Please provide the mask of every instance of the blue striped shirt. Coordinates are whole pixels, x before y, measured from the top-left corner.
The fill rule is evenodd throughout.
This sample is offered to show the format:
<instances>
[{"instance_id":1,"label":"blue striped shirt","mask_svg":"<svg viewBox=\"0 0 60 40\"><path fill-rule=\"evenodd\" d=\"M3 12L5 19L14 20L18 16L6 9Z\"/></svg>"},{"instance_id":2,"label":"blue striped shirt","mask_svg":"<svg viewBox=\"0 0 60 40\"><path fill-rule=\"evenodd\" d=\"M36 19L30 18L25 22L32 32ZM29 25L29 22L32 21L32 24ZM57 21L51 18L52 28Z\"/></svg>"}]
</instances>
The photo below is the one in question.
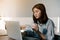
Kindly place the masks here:
<instances>
[{"instance_id":1,"label":"blue striped shirt","mask_svg":"<svg viewBox=\"0 0 60 40\"><path fill-rule=\"evenodd\" d=\"M47 31L47 33L45 35L47 40L52 40L54 36L54 28L55 26L52 20L50 19L49 18L46 24L41 24L38 22L39 31L42 33L43 33L43 30L46 29ZM32 28L30 26L25 29L27 30L32 30Z\"/></svg>"},{"instance_id":2,"label":"blue striped shirt","mask_svg":"<svg viewBox=\"0 0 60 40\"><path fill-rule=\"evenodd\" d=\"M43 29L47 29L47 34L45 35L47 40L52 40L54 36L54 26L55 28L53 21L50 19L49 18L46 24L40 24L38 23L39 30L42 34L43 33Z\"/></svg>"}]
</instances>

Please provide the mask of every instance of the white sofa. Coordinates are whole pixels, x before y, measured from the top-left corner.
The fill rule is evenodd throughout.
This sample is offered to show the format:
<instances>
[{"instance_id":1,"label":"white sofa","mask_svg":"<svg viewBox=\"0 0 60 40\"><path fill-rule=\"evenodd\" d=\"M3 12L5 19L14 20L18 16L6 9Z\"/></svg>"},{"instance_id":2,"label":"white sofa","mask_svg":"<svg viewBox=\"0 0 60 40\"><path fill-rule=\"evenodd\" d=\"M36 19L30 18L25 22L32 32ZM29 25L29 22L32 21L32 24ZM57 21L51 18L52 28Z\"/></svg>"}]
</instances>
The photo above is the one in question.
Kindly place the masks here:
<instances>
[{"instance_id":1,"label":"white sofa","mask_svg":"<svg viewBox=\"0 0 60 40\"><path fill-rule=\"evenodd\" d=\"M11 19L8 18L7 17L3 20L8 21L8 20L9 19L9 21L13 21L11 20L15 21L19 21L20 23L20 25L26 25L24 24L29 25L30 25L34 22L33 21L32 17L21 17L9 18ZM60 35L59 26L59 17L48 17L53 20L54 23L56 28L55 33L55 34ZM2 35L7 34L7 32L5 30L3 31L0 30L0 36L2 32ZM4 32L6 33L3 33Z\"/></svg>"}]
</instances>

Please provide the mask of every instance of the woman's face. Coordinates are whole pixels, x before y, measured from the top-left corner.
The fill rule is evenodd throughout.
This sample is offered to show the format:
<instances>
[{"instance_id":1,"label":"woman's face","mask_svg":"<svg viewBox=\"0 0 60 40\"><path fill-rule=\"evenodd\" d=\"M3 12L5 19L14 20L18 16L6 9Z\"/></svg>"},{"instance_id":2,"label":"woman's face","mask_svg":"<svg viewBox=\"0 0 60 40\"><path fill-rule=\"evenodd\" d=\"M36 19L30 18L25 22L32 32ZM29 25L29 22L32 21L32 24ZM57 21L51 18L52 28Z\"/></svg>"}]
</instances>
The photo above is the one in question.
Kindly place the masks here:
<instances>
[{"instance_id":1,"label":"woman's face","mask_svg":"<svg viewBox=\"0 0 60 40\"><path fill-rule=\"evenodd\" d=\"M36 8L34 8L33 11L33 15L34 15L36 19L40 18L41 14L41 10L40 10Z\"/></svg>"}]
</instances>

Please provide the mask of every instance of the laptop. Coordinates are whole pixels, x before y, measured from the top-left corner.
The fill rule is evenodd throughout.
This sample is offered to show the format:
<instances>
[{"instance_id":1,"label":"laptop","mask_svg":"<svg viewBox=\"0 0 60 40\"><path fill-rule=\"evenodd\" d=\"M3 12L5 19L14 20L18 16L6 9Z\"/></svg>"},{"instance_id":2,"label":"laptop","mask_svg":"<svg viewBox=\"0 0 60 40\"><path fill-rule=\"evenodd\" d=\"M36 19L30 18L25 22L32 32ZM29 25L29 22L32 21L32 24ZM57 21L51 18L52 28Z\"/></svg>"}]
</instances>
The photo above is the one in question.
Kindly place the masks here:
<instances>
[{"instance_id":1,"label":"laptop","mask_svg":"<svg viewBox=\"0 0 60 40\"><path fill-rule=\"evenodd\" d=\"M22 40L22 34L21 36L20 26L18 21L6 21L6 25L8 37L14 39L18 40Z\"/></svg>"}]
</instances>

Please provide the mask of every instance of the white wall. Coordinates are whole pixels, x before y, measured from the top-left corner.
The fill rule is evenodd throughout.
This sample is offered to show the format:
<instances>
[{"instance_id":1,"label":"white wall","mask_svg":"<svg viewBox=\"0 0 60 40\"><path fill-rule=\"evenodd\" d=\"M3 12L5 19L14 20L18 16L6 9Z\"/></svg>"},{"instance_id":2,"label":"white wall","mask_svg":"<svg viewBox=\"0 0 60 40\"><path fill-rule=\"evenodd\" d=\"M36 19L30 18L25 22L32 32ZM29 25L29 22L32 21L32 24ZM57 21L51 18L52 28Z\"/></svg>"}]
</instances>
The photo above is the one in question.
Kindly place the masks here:
<instances>
[{"instance_id":1,"label":"white wall","mask_svg":"<svg viewBox=\"0 0 60 40\"><path fill-rule=\"evenodd\" d=\"M38 0L3 0L2 2L3 6L2 4L1 16L8 17L27 17L25 16L29 17L32 16L32 8L33 4L37 4L36 3L40 1Z\"/></svg>"},{"instance_id":2,"label":"white wall","mask_svg":"<svg viewBox=\"0 0 60 40\"><path fill-rule=\"evenodd\" d=\"M2 16L4 16L4 17L31 17L32 16L32 8L34 5L38 3L42 3L45 4L46 7L47 13L49 17L57 17L60 16L59 14L60 13L59 9L60 10L60 0L4 0L0 3L0 6L1 6L0 9L2 9L2 10L0 10ZM1 8L1 7L3 7Z\"/></svg>"},{"instance_id":3,"label":"white wall","mask_svg":"<svg viewBox=\"0 0 60 40\"><path fill-rule=\"evenodd\" d=\"M56 17L60 16L59 13L60 15L60 10L59 12L60 8L60 0L43 0L42 3L44 3L46 6L47 13L49 17Z\"/></svg>"},{"instance_id":4,"label":"white wall","mask_svg":"<svg viewBox=\"0 0 60 40\"><path fill-rule=\"evenodd\" d=\"M16 0L3 0L3 4L2 2L3 6L2 4L1 16L8 17L12 17L16 16L18 10L16 9L18 9L17 5Z\"/></svg>"}]
</instances>

